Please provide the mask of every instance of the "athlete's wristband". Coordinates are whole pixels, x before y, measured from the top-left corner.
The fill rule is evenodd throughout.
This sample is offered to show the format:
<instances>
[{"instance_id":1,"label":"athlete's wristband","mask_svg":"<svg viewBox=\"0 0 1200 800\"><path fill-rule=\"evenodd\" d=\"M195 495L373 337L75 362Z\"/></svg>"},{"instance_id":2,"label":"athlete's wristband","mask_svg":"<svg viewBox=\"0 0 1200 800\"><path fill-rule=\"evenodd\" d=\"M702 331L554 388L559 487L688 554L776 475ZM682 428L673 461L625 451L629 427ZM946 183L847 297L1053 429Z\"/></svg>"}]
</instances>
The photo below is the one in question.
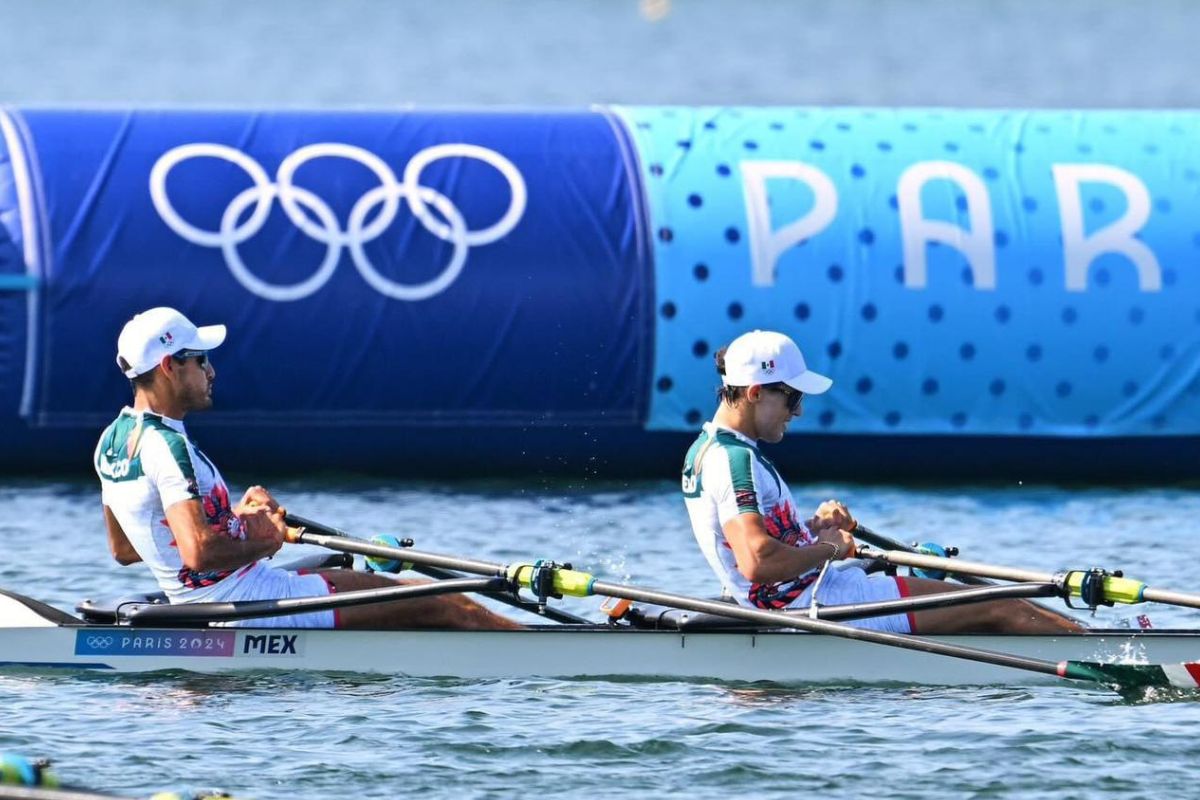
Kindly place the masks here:
<instances>
[{"instance_id":1,"label":"athlete's wristband","mask_svg":"<svg viewBox=\"0 0 1200 800\"><path fill-rule=\"evenodd\" d=\"M817 542L813 544L829 546L833 549L832 555L826 560L838 560L841 556L841 546L831 542Z\"/></svg>"}]
</instances>

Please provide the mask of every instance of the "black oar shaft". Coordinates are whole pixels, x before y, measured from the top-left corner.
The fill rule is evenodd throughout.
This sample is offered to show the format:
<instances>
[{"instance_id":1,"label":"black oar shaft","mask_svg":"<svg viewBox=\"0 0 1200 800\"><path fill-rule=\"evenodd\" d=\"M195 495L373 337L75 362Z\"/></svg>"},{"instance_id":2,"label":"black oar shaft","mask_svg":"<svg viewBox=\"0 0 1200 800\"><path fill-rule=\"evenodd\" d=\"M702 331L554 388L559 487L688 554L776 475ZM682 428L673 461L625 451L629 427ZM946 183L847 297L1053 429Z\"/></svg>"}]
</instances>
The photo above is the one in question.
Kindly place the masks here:
<instances>
[{"instance_id":1,"label":"black oar shaft","mask_svg":"<svg viewBox=\"0 0 1200 800\"><path fill-rule=\"evenodd\" d=\"M295 541L300 543L313 544L366 556L372 556L384 559L395 559L437 567L490 576L505 574L503 565L431 553L405 548L401 549L353 537L340 533L333 535L320 533L308 528L297 535ZM303 519L288 514L287 520L290 525L307 528L312 526L296 522Z\"/></svg>"},{"instance_id":2,"label":"black oar shaft","mask_svg":"<svg viewBox=\"0 0 1200 800\"><path fill-rule=\"evenodd\" d=\"M445 594L497 590L505 587L505 582L499 578L463 578L463 579L358 590L322 596L218 603L190 603L170 605L147 605L133 611L127 616L130 626L202 625L215 621L226 621L283 616Z\"/></svg>"},{"instance_id":3,"label":"black oar shaft","mask_svg":"<svg viewBox=\"0 0 1200 800\"><path fill-rule=\"evenodd\" d=\"M754 622L768 628L787 628L1009 668L1066 678L1112 684L1168 685L1161 667L1149 664L1136 667L1067 661L1058 662L956 645L909 635L902 635L784 614L777 611L746 608L718 601L710 601L654 590L599 581L585 573L555 569L555 587L561 576L563 593L579 596L600 595ZM295 541L321 545L337 550L431 565L513 580L532 581L536 569L528 565L516 565L511 568L498 564L385 546L346 536L328 536L301 530L289 538ZM288 517L288 525L304 524L295 517ZM1136 682L1128 673L1136 672Z\"/></svg>"},{"instance_id":4,"label":"black oar shaft","mask_svg":"<svg viewBox=\"0 0 1200 800\"><path fill-rule=\"evenodd\" d=\"M831 622L786 616L778 612L745 608L718 601L709 601L652 590L596 581L590 590L595 594L672 606L677 608L756 622L768 627L783 627L960 658L1054 675L1058 675L1058 664L1053 662L943 643L912 636L869 630ZM329 536L305 530L296 535L297 541L388 559L400 559L489 576L504 576L508 572L504 565L392 547L345 536ZM289 516L288 523L295 525L294 518Z\"/></svg>"},{"instance_id":5,"label":"black oar shaft","mask_svg":"<svg viewBox=\"0 0 1200 800\"><path fill-rule=\"evenodd\" d=\"M1053 574L1042 572L939 557L905 552L871 550L864 553L865 556L893 564L912 567L953 571L962 570L977 575L1015 582L1054 582L1057 578ZM1138 582L1113 576L1108 579L1113 584L1131 588L1125 590L1128 597L1122 597L1118 602L1156 602L1200 609L1200 595L1149 588Z\"/></svg>"},{"instance_id":6,"label":"black oar shaft","mask_svg":"<svg viewBox=\"0 0 1200 800\"><path fill-rule=\"evenodd\" d=\"M1022 584L988 586L962 589L927 595L911 596L895 600L822 607L818 608L818 618L834 621L841 621L882 616L891 614L914 612L930 609L951 607L1011 598L1021 599L1055 597L1058 593L1058 587L1052 583L1020 583Z\"/></svg>"},{"instance_id":7,"label":"black oar shaft","mask_svg":"<svg viewBox=\"0 0 1200 800\"><path fill-rule=\"evenodd\" d=\"M358 539L343 531L294 514L287 514L286 521L289 526L305 529L297 541L324 546L335 550L410 562L420 567L420 571L428 576L440 579L463 577L439 570L450 569L484 575L503 575L503 567L498 574L494 569L496 565L462 559L438 557L433 554L423 553L420 559L396 555L394 548ZM508 593L497 591L481 593L501 603L565 624L589 624L590 620L561 610L526 602ZM404 553L417 552L405 548Z\"/></svg>"},{"instance_id":8,"label":"black oar shaft","mask_svg":"<svg viewBox=\"0 0 1200 800\"><path fill-rule=\"evenodd\" d=\"M527 601L521 599L508 592L491 591L480 593L504 604L553 621L565 624L594 624L591 620L547 605L540 605L535 602ZM460 579L464 576L457 572L436 567L413 564L413 570L427 576L440 580Z\"/></svg>"},{"instance_id":9,"label":"black oar shaft","mask_svg":"<svg viewBox=\"0 0 1200 800\"><path fill-rule=\"evenodd\" d=\"M781 614L776 611L745 608L718 601L709 601L647 589L596 581L593 586L594 593L614 597L675 607L691 611L718 615L760 623L767 627L786 627L798 630L970 660L1057 676L1059 671L1058 663L1044 660L955 645L906 635L853 627L848 625Z\"/></svg>"},{"instance_id":10,"label":"black oar shaft","mask_svg":"<svg viewBox=\"0 0 1200 800\"><path fill-rule=\"evenodd\" d=\"M867 543L884 549L909 553L915 553L919 552L916 547L899 541L878 533L859 522L853 532L854 536ZM956 579L965 584L974 585L991 585L992 582L978 576L956 573L951 570L950 572Z\"/></svg>"},{"instance_id":11,"label":"black oar shaft","mask_svg":"<svg viewBox=\"0 0 1200 800\"><path fill-rule=\"evenodd\" d=\"M772 611L745 608L718 601L709 601L652 590L597 581L592 585L592 593L601 595L672 606L678 608L756 622L768 627L783 627L960 658L1054 675L1058 674L1057 663L932 641L912 636L869 630L831 622L791 617ZM400 559L490 576L502 576L508 574L504 565L385 546L350 537L325 535L303 530L297 537L298 541L388 559Z\"/></svg>"},{"instance_id":12,"label":"black oar shaft","mask_svg":"<svg viewBox=\"0 0 1200 800\"><path fill-rule=\"evenodd\" d=\"M919 550L915 547L878 533L859 522L853 532L857 538L872 545L888 550L914 554L919 554ZM987 586L994 585L993 581L980 576L959 572L952 565L937 567L963 584L978 586ZM1042 606L1046 611L1066 620L1072 619L1069 615L1056 610Z\"/></svg>"}]
</instances>

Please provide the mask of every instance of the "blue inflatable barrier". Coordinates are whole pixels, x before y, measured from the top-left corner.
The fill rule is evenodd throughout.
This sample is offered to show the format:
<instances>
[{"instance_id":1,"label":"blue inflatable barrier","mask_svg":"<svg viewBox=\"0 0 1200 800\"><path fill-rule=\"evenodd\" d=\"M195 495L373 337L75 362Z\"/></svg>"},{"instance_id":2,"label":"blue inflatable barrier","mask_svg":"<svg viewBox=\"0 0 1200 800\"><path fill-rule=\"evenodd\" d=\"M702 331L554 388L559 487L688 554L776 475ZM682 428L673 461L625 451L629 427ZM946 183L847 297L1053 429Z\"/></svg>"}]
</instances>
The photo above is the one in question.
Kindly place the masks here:
<instances>
[{"instance_id":1,"label":"blue inflatable barrier","mask_svg":"<svg viewBox=\"0 0 1200 800\"><path fill-rule=\"evenodd\" d=\"M198 321L224 321L232 331L231 348L217 356L221 401L206 423L302 426L455 425L633 422L641 415L640 383L650 354L638 351L648 268L630 205L635 194L611 124L603 114L380 114L110 113L26 112L21 115L37 151L49 207L50 252L35 330L40 363L20 414L34 426L101 426L129 388L112 364L115 335L134 312L155 305L176 305ZM82 383L78 368L93 366Z\"/></svg>"},{"instance_id":2,"label":"blue inflatable barrier","mask_svg":"<svg viewBox=\"0 0 1200 800\"><path fill-rule=\"evenodd\" d=\"M1200 128L1196 113L623 107L569 112L260 112L0 110L0 454L13 468L87 466L93 437L130 395L113 361L117 331L133 313L155 305L175 305L199 323L224 322L231 336L217 355L216 407L188 423L224 463L283 468L333 467L491 475L502 469L670 473L682 444L714 408L713 352L739 333L755 327L788 331L835 389L812 403L782 453L850 452L911 471L914 463L955 473L984 454L1039 473L1079 474L1079 454L1102 458L1114 474L1155 464L1173 474L1200 474L1186 455L1200 432L1200 276L1187 266L1200 254L1200 163L1188 149Z\"/></svg>"},{"instance_id":3,"label":"blue inflatable barrier","mask_svg":"<svg viewBox=\"0 0 1200 800\"><path fill-rule=\"evenodd\" d=\"M1188 144L1200 131L1200 116L1190 113L869 111L855 110L623 109L642 158L655 241L656 349L650 427L692 427L710 413L706 390L712 383L711 351L750 326L789 330L819 370L833 376L838 387L809 422L832 433L1111 436L1200 434L1200 273L1187 267L1200 253L1200 166Z\"/></svg>"}]
</instances>

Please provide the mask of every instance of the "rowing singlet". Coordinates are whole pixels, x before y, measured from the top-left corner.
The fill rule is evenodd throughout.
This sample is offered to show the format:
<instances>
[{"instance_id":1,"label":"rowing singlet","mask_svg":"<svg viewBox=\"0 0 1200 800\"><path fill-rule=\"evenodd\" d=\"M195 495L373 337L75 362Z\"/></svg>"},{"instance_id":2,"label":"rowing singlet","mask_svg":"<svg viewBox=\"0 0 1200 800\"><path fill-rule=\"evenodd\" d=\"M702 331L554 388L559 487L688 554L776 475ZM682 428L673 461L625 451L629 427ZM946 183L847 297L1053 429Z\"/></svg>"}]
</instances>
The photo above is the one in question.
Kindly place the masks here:
<instances>
[{"instance_id":1,"label":"rowing singlet","mask_svg":"<svg viewBox=\"0 0 1200 800\"><path fill-rule=\"evenodd\" d=\"M126 407L101 435L94 456L94 465L102 486L102 503L112 511L135 550L153 573L159 585L172 602L194 602L219 599L231 588L231 584L252 577L254 572L264 568L260 561L234 571L196 572L184 567L164 510L177 502L199 498L207 524L215 531L232 538L245 539L244 525L233 513L226 484L214 464L189 440L182 422L150 412Z\"/></svg>"},{"instance_id":2,"label":"rowing singlet","mask_svg":"<svg viewBox=\"0 0 1200 800\"><path fill-rule=\"evenodd\" d=\"M767 532L774 538L789 545L802 546L817 541L798 516L790 491L770 461L761 454L755 442L737 432L719 427L710 421L704 425L701 433L686 455L682 476L682 488L694 535L706 559L727 592L741 605L770 609L783 608L797 600L819 573L816 569L791 581L775 584L753 584L738 571L733 551L723 532L723 525L739 514L753 513L761 515Z\"/></svg>"}]
</instances>

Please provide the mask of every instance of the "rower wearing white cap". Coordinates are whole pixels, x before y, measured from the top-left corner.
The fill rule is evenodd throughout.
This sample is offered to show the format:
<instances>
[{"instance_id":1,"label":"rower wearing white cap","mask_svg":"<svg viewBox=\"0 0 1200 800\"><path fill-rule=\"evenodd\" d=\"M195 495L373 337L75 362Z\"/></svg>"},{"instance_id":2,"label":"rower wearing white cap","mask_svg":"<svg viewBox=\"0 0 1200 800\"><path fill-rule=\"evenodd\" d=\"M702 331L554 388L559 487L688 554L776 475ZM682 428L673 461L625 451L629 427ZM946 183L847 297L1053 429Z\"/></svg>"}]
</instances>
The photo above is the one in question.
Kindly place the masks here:
<instances>
[{"instance_id":1,"label":"rower wearing white cap","mask_svg":"<svg viewBox=\"0 0 1200 800\"><path fill-rule=\"evenodd\" d=\"M853 519L844 505L832 500L821 505L812 519L803 520L781 475L759 449L759 440L775 444L784 438L789 422L801 415L804 395L820 395L831 388L832 380L808 368L799 348L786 334L756 330L740 336L715 355L721 382L718 410L686 454L681 483L694 534L705 557L729 595L741 605L766 609L808 608L815 590L820 606L891 600L964 588L934 580L871 575L854 566L822 570L826 563L854 556ZM1000 600L983 603L861 619L846 624L895 632L947 633L962 631L998 631L1040 633L1079 630L1075 623L1024 600Z\"/></svg>"},{"instance_id":2,"label":"rower wearing white cap","mask_svg":"<svg viewBox=\"0 0 1200 800\"><path fill-rule=\"evenodd\" d=\"M225 325L196 326L177 310L158 306L128 320L118 339L117 364L132 384L134 399L102 433L93 458L101 483L104 514L112 556L121 564L145 562L172 603L259 600L328 595L332 592L392 586L397 582L384 576L342 569L300 575L269 565L266 560L280 549L286 531L282 509L268 491L258 485L250 488L236 506L232 505L227 487L214 463L189 438L183 423L186 414L211 408L215 374L210 352L225 342ZM503 628L521 627L460 595L418 598L231 624L280 627L374 627Z\"/></svg>"}]
</instances>

